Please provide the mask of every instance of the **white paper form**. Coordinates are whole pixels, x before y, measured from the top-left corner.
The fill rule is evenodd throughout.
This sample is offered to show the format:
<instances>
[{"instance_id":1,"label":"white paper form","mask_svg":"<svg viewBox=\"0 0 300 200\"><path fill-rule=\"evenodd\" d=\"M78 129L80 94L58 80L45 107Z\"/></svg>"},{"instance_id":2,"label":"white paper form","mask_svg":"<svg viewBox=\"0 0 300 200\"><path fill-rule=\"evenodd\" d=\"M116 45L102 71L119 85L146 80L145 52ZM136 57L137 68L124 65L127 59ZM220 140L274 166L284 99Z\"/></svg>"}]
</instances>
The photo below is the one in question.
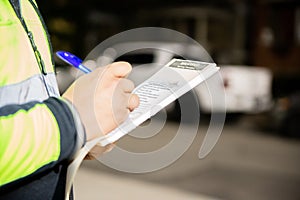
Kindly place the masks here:
<instances>
[{"instance_id":1,"label":"white paper form","mask_svg":"<svg viewBox=\"0 0 300 200\"><path fill-rule=\"evenodd\" d=\"M70 165L68 169L66 192L66 200L69 198L69 192L78 169L82 161L88 152L97 144L104 146L115 142L123 136L127 134L155 114L172 102L198 85L214 74L219 70L215 63L209 63L197 61L173 59L147 80L137 86L133 92L139 96L140 100L140 105L134 111L130 113L128 118L118 127L106 135L87 142L84 148L80 150L76 157Z\"/></svg>"},{"instance_id":2,"label":"white paper form","mask_svg":"<svg viewBox=\"0 0 300 200\"><path fill-rule=\"evenodd\" d=\"M156 73L137 87L133 92L138 95L140 99L140 103L139 107L129 114L128 119L117 128L105 136L100 142L101 146L105 146L116 141L120 138L128 133L172 102L201 83L219 70L215 63L208 63L196 61L173 59L169 63Z\"/></svg>"}]
</instances>

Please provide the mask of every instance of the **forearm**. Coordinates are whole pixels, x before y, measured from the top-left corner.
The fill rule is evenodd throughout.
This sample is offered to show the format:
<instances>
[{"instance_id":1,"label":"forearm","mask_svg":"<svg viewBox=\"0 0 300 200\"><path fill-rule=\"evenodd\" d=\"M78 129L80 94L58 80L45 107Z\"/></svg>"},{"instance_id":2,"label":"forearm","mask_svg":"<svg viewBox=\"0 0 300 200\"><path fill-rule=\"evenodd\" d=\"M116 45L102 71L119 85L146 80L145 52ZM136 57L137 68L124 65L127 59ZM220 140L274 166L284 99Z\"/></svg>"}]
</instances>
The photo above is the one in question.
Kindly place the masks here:
<instances>
[{"instance_id":1,"label":"forearm","mask_svg":"<svg viewBox=\"0 0 300 200\"><path fill-rule=\"evenodd\" d=\"M85 142L83 128L78 125L79 121L74 118L70 107L62 100L54 98L50 98L41 103L37 102L32 102L21 105L10 105L0 108L0 167L0 185L4 185L13 181L30 175L41 169L46 170L61 162L72 158L77 149Z\"/></svg>"}]
</instances>

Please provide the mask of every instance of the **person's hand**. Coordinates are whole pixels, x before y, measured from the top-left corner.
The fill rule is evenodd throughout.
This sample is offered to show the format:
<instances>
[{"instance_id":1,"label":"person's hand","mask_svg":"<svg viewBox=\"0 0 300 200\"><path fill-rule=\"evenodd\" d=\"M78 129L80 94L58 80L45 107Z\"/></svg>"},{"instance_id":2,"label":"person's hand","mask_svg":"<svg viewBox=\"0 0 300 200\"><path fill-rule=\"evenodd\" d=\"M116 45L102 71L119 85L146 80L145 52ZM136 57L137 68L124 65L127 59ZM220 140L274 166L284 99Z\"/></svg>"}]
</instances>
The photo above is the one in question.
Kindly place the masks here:
<instances>
[{"instance_id":1,"label":"person's hand","mask_svg":"<svg viewBox=\"0 0 300 200\"><path fill-rule=\"evenodd\" d=\"M78 111L81 119L86 130L87 140L88 141L100 136L108 133L114 129L128 117L129 112L138 106L139 102L138 96L131 93L134 88L134 84L129 80L125 78L131 72L131 64L124 62L116 62L104 67L98 68L86 75L83 75L72 84L63 95L63 97L69 100L75 107ZM94 157L106 150L98 146L93 149L89 157Z\"/></svg>"}]
</instances>

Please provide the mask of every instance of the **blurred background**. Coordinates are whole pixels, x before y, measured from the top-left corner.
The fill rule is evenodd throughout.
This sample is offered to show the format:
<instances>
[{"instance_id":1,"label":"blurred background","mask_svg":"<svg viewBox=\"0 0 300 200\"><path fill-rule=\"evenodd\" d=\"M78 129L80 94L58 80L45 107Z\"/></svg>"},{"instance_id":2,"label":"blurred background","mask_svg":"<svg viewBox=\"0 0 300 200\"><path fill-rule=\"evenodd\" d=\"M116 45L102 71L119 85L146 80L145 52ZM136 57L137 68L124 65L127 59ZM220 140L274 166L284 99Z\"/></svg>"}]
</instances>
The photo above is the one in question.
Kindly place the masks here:
<instances>
[{"instance_id":1,"label":"blurred background","mask_svg":"<svg viewBox=\"0 0 300 200\"><path fill-rule=\"evenodd\" d=\"M152 26L168 28L184 33L202 45L221 68L224 88L228 99L226 123L219 141L209 156L199 161L197 156L209 119L209 112L206 112L200 124L199 133L193 144L181 158L170 166L159 171L140 175L123 173L109 168L96 161L85 161L80 169L75 186L77 199L236 199L300 199L300 90L300 2L296 0L184 0L121 0L79 0L75 1L63 0L37 1L50 33L54 51L61 50L69 51L83 58L97 45L107 38L123 31L135 28ZM161 132L162 137L170 138L173 129L178 126L178 112L176 104L172 110L172 115ZM125 139L120 141L120 145L126 146L137 152L144 152L147 145ZM142 52L143 56L134 55L134 57L112 58L112 60L129 59L133 64L151 62ZM204 111L210 108L205 102L205 97L201 100L203 88L198 88L199 103ZM57 72L65 70L61 62L57 61ZM73 79L68 78L69 82L61 88L62 92ZM187 58L198 59L193 56L186 55ZM154 143L161 142L159 137Z\"/></svg>"}]
</instances>

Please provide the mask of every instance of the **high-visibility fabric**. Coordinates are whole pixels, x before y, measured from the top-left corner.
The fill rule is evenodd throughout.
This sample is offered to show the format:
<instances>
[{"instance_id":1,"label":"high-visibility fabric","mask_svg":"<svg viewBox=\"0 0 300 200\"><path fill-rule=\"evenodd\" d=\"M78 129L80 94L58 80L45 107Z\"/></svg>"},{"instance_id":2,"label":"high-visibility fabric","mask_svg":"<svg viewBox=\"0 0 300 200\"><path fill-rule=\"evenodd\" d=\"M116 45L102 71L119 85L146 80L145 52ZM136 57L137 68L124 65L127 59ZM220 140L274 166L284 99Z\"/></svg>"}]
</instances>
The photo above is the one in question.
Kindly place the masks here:
<instances>
[{"instance_id":1,"label":"high-visibility fabric","mask_svg":"<svg viewBox=\"0 0 300 200\"><path fill-rule=\"evenodd\" d=\"M0 17L0 52L1 50L0 59L0 87L5 85L17 83L29 78L34 75L41 74L38 63L27 34L24 29L20 21L16 15L8 0L1 0L0 3L1 8ZM35 43L42 56L47 72L53 72L53 67L51 49L47 41L48 41L46 33L43 27L42 23L33 6L30 2L30 0L20 0L22 15L26 23L28 30L32 32ZM5 51L1 49L5 47Z\"/></svg>"},{"instance_id":2,"label":"high-visibility fabric","mask_svg":"<svg viewBox=\"0 0 300 200\"><path fill-rule=\"evenodd\" d=\"M60 154L60 139L59 128L52 113L46 105L42 104L36 104L28 110L21 109L16 112L6 116L0 116L0 121L2 125L0 127L0 133L2 134L0 144L0 170L1 176L0 181L0 185L5 184L28 175L45 165L57 160ZM52 147L50 148L44 148L46 147ZM25 134L20 134L21 132Z\"/></svg>"},{"instance_id":3,"label":"high-visibility fabric","mask_svg":"<svg viewBox=\"0 0 300 200\"><path fill-rule=\"evenodd\" d=\"M23 185L30 187L31 178L35 179L39 175L52 170L54 166L65 165L72 157L78 148L84 144L85 140L85 135L83 127L76 113L67 102L63 101L59 96L57 85L54 74L51 47L48 41L46 30L44 28L35 4L34 0L19 0L22 16L28 29L32 33L34 41L45 65L45 74L42 73L39 63L27 34L22 24L16 14L9 0L0 0L0 200L3 193L7 194L11 192L11 188L22 188ZM55 182L53 187L56 187Z\"/></svg>"}]
</instances>

